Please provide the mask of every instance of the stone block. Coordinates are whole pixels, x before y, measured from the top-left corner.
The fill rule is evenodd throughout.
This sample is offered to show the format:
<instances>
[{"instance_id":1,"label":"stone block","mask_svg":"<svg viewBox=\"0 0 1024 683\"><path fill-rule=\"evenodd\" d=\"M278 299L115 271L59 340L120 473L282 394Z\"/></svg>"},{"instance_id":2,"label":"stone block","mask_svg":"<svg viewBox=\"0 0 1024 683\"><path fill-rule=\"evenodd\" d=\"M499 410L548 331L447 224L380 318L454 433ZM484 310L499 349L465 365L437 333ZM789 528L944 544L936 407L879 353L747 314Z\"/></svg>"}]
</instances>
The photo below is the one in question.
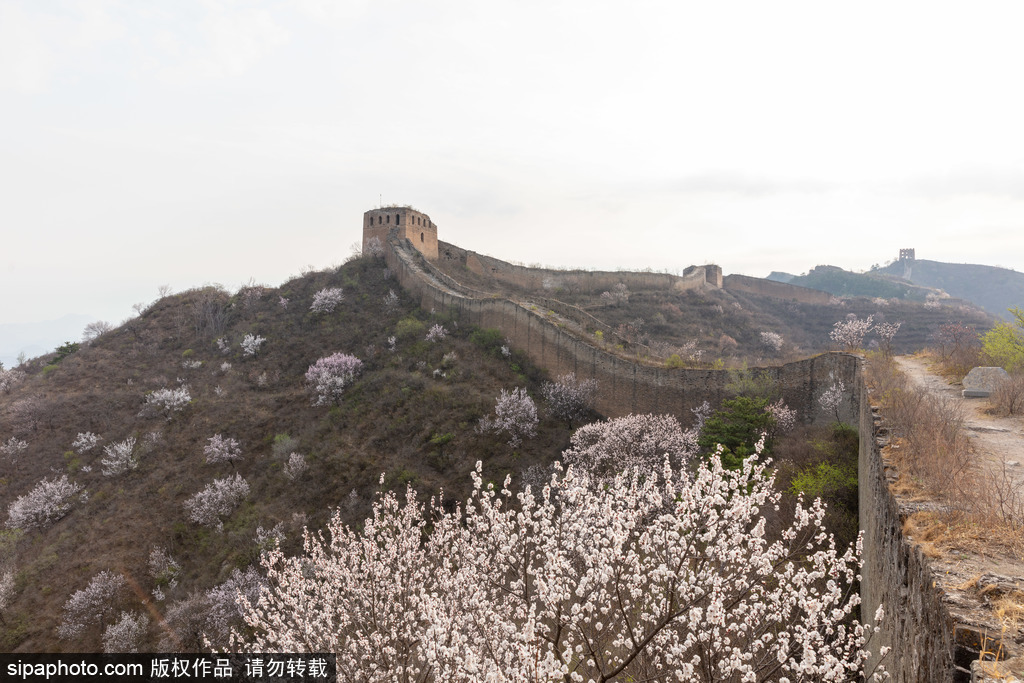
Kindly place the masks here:
<instances>
[{"instance_id":1,"label":"stone block","mask_svg":"<svg viewBox=\"0 0 1024 683\"><path fill-rule=\"evenodd\" d=\"M1001 383L1009 378L1007 371L1000 367L973 367L962 382L963 386L962 397L967 398L979 398L988 397Z\"/></svg>"}]
</instances>

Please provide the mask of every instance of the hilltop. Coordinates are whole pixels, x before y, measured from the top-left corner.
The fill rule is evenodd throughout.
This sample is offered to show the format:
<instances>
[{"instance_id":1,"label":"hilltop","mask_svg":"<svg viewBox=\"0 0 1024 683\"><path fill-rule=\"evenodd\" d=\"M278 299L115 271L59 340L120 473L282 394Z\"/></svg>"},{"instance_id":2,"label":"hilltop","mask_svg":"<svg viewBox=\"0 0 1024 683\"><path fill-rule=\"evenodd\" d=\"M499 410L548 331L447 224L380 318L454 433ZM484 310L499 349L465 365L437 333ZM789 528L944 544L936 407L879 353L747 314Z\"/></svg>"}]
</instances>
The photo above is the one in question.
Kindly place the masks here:
<instances>
[{"instance_id":1,"label":"hilltop","mask_svg":"<svg viewBox=\"0 0 1024 683\"><path fill-rule=\"evenodd\" d=\"M919 286L944 290L948 294L971 302L993 315L1006 320L1010 319L1008 308L1024 306L1024 273L1000 267L974 264L947 263L922 259L904 259L871 272L890 277L896 277Z\"/></svg>"},{"instance_id":2,"label":"hilltop","mask_svg":"<svg viewBox=\"0 0 1024 683\"><path fill-rule=\"evenodd\" d=\"M947 263L913 258L903 258L882 267L875 266L867 272L859 273L828 265L819 265L801 276L775 271L768 276L770 280L821 290L839 297L877 297L922 302L938 299L958 299L962 303L967 302L998 318L1009 320L1008 308L1024 306L1024 274L1004 268L984 265Z\"/></svg>"}]
</instances>

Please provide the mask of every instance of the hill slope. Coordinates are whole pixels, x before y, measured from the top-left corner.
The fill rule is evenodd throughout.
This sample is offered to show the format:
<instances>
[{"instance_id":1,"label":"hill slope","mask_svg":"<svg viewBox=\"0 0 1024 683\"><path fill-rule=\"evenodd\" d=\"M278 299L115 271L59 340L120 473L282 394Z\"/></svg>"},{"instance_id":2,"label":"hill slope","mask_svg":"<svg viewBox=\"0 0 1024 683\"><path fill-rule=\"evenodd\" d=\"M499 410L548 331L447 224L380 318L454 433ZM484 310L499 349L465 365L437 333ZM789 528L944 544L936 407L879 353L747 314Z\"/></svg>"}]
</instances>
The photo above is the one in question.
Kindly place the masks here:
<instances>
[{"instance_id":1,"label":"hill slope","mask_svg":"<svg viewBox=\"0 0 1024 683\"><path fill-rule=\"evenodd\" d=\"M899 277L919 286L942 289L952 296L967 300L983 308L993 315L1009 320L1008 308L1024 306L1024 273L998 267L973 264L959 264L917 259L909 262L898 261L873 272Z\"/></svg>"},{"instance_id":2,"label":"hill slope","mask_svg":"<svg viewBox=\"0 0 1024 683\"><path fill-rule=\"evenodd\" d=\"M216 630L207 620L219 610L215 590L259 560L258 529L283 534L286 552L299 550L303 525L320 529L336 506L351 524L365 518L384 471L383 488L447 489L449 501L462 498L469 490L471 467L482 458L488 476L499 478L554 459L568 443L569 425L542 419L538 435L513 452L503 437L474 430L480 418L492 413L499 390L524 385L535 395L543 375L516 352L502 353L501 335L468 329L421 311L402 295L381 260L358 259L333 272L309 274L274 289L250 286L233 295L212 287L162 298L138 317L58 361L54 353L26 365L27 377L7 394L0 394L0 444L15 444L0 459L0 513L7 522L9 507L43 481L66 476L87 494L72 496L67 516L41 528L0 530L0 577L13 570L14 595L0 615L0 649L7 651L100 651L103 623L89 624L71 638L56 637L65 602L101 571L117 572L128 579L110 623L121 609L150 616L143 648L198 649L197 634ZM364 372L346 389L338 405L314 406L303 375L318 358L341 351L360 357ZM220 516L222 530L192 522L185 503L214 481L238 474L250 487L241 503ZM138 467L113 476L104 475L105 448L134 439ZM241 458L209 465L203 450L217 434L239 441ZM317 314L309 309L316 293L326 288L343 288L344 299L334 312ZM180 411L150 406L154 392L186 388L191 399ZM181 569L151 569L151 552L162 548ZM306 471L292 480L285 474L292 451L305 455ZM71 446L84 431L101 436L100 446L87 451ZM444 324L448 335L434 343L425 337L432 324ZM252 356L242 350L247 334L265 338Z\"/></svg>"}]
</instances>

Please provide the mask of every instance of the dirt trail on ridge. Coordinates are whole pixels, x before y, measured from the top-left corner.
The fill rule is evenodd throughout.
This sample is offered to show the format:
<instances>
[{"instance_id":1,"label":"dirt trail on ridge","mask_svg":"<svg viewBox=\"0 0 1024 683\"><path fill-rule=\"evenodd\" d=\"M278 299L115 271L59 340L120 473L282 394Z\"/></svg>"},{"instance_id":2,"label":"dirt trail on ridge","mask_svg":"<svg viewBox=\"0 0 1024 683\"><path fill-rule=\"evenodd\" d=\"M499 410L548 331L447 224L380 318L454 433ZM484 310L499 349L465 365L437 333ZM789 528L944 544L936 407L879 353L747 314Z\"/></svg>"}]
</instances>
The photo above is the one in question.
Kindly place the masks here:
<instances>
[{"instance_id":1,"label":"dirt trail on ridge","mask_svg":"<svg viewBox=\"0 0 1024 683\"><path fill-rule=\"evenodd\" d=\"M998 475L1005 461L1007 473L1024 486L1024 420L1020 416L998 417L984 412L990 403L985 399L966 399L961 396L962 386L958 384L949 384L947 379L932 372L924 360L918 357L900 356L895 359L907 376L916 384L935 394L951 398L961 407L977 465Z\"/></svg>"}]
</instances>

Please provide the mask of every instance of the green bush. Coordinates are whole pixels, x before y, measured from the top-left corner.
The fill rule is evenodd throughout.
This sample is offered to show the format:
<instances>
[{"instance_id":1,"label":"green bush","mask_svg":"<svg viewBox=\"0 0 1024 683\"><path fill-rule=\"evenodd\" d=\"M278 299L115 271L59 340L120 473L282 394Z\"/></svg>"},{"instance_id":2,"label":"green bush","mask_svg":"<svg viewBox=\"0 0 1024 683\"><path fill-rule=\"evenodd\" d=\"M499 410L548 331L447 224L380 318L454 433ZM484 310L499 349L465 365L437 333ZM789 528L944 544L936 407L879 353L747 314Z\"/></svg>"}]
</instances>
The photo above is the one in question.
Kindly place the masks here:
<instances>
[{"instance_id":1,"label":"green bush","mask_svg":"<svg viewBox=\"0 0 1024 683\"><path fill-rule=\"evenodd\" d=\"M80 347L79 343L66 342L55 350L57 354L53 362L54 365L58 364L68 356L78 351Z\"/></svg>"},{"instance_id":2,"label":"green bush","mask_svg":"<svg viewBox=\"0 0 1024 683\"><path fill-rule=\"evenodd\" d=\"M493 328L487 328L485 329L477 329L472 332L470 336L470 340L490 355L497 357L501 355L501 348L504 344L504 337L500 330Z\"/></svg>"},{"instance_id":3,"label":"green bush","mask_svg":"<svg viewBox=\"0 0 1024 683\"><path fill-rule=\"evenodd\" d=\"M411 316L409 316L397 322L395 329L396 336L401 340L405 340L422 338L425 334L425 324L421 321Z\"/></svg>"},{"instance_id":4,"label":"green bush","mask_svg":"<svg viewBox=\"0 0 1024 683\"><path fill-rule=\"evenodd\" d=\"M1024 310L1017 308L1010 308L1010 312L1014 317L1013 323L1001 322L983 336L983 349L993 363L1001 366L1009 371L1024 369Z\"/></svg>"},{"instance_id":5,"label":"green bush","mask_svg":"<svg viewBox=\"0 0 1024 683\"><path fill-rule=\"evenodd\" d=\"M698 441L702 453L709 454L714 452L719 444L723 447L722 461L724 466L730 469L738 469L742 464L743 459L753 453L757 442L765 432L771 434L775 425L774 417L764 411L769 399L740 396L723 401L722 407L708 418L705 423ZM766 438L763 451L765 455L771 454L772 441Z\"/></svg>"}]
</instances>

